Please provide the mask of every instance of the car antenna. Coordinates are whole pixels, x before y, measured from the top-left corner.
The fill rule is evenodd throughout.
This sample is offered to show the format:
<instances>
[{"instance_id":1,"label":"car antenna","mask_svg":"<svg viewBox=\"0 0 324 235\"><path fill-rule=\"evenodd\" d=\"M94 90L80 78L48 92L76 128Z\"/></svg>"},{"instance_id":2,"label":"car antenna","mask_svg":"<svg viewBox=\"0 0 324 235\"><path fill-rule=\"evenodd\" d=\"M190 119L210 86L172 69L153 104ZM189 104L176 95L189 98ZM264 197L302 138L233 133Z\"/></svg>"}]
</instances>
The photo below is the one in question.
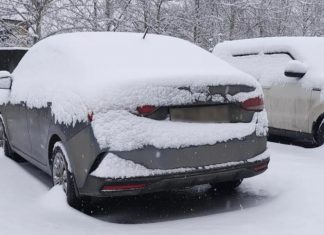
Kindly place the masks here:
<instances>
[{"instance_id":1,"label":"car antenna","mask_svg":"<svg viewBox=\"0 0 324 235\"><path fill-rule=\"evenodd\" d=\"M143 39L145 39L147 34L149 30L149 26L148 28L147 26L144 32Z\"/></svg>"}]
</instances>

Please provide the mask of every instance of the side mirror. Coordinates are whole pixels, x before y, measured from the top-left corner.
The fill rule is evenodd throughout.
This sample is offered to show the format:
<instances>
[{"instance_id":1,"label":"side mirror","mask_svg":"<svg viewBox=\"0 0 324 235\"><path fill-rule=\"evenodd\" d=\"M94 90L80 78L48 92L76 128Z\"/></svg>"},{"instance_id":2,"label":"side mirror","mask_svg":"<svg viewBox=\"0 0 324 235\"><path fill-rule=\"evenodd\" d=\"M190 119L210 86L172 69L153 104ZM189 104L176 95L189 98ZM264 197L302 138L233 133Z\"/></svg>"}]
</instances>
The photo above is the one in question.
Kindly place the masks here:
<instances>
[{"instance_id":1,"label":"side mirror","mask_svg":"<svg viewBox=\"0 0 324 235\"><path fill-rule=\"evenodd\" d=\"M5 89L10 90L12 85L12 78L11 74L7 71L0 71L0 89Z\"/></svg>"},{"instance_id":2,"label":"side mirror","mask_svg":"<svg viewBox=\"0 0 324 235\"><path fill-rule=\"evenodd\" d=\"M307 69L308 69L306 65L305 64L301 62L296 60L293 60L289 62L285 69L285 76L287 77L291 77L300 79L305 76L306 72L307 74Z\"/></svg>"}]
</instances>

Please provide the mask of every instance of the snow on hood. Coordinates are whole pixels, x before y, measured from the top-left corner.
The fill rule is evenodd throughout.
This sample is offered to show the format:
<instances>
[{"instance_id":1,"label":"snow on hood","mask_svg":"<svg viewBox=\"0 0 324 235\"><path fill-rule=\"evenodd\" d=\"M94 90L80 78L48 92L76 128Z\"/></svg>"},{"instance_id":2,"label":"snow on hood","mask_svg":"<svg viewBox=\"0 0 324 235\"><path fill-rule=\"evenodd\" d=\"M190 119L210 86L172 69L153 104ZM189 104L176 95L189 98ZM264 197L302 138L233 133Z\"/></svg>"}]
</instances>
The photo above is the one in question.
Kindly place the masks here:
<instances>
[{"instance_id":1,"label":"snow on hood","mask_svg":"<svg viewBox=\"0 0 324 235\"><path fill-rule=\"evenodd\" d=\"M56 121L69 124L73 122L86 120L86 115L89 111L100 112L107 111L112 109L117 110L133 109L140 105L149 104L155 105L168 104L184 104L192 101L192 96L186 91L179 91L178 87L188 87L212 85L246 85L254 87L261 94L258 83L249 75L245 74L200 48L186 41L170 37L148 34L143 41L142 34L132 33L95 33L75 33L58 35L42 40L31 48L21 61L13 74L14 80L11 93L8 98L10 102L15 103L26 101L28 107L42 107L47 106L47 102L52 102L52 111L55 117Z\"/></svg>"},{"instance_id":2,"label":"snow on hood","mask_svg":"<svg viewBox=\"0 0 324 235\"><path fill-rule=\"evenodd\" d=\"M304 63L308 69L306 74L300 82L306 87L313 87L315 86L324 87L324 69L323 65L324 57L324 37L270 37L268 38L259 38L230 41L226 41L217 45L214 49L213 54L234 65L238 64L237 59L232 55L241 55L271 53L282 53L282 52L291 54L295 59ZM256 65L253 63L250 68L240 68L245 71L253 69ZM267 64L267 72L271 72L272 69L270 64ZM286 67L284 63L283 67Z\"/></svg>"}]
</instances>

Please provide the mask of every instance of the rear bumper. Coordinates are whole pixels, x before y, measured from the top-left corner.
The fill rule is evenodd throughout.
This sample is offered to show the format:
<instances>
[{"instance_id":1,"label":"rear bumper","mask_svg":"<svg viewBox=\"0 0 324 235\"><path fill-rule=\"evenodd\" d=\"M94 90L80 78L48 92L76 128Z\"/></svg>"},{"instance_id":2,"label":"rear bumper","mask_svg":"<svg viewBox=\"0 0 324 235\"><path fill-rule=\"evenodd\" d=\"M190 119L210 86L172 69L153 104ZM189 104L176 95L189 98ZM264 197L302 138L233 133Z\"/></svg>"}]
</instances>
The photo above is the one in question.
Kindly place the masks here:
<instances>
[{"instance_id":1,"label":"rear bumper","mask_svg":"<svg viewBox=\"0 0 324 235\"><path fill-rule=\"evenodd\" d=\"M112 151L112 153L125 160L128 160L145 167L149 169L154 169L169 170L167 169L198 167L219 164L230 162L235 162L247 160L256 156L264 152L267 147L267 136L258 136L254 133L241 139L234 139L223 142L219 142L213 145L206 145L186 147L177 149L172 148L166 149L159 149L152 146L147 146L141 149L130 151Z\"/></svg>"},{"instance_id":2,"label":"rear bumper","mask_svg":"<svg viewBox=\"0 0 324 235\"><path fill-rule=\"evenodd\" d=\"M203 184L229 181L251 177L255 176L262 173L267 170L270 158L267 152L265 152L254 158L238 162L233 162L227 166L216 167L208 169L198 169L190 172L169 174L121 179L99 178L89 175L84 186L78 190L80 194L94 197L109 197L124 196L137 195L182 188ZM115 190L107 191L103 190L103 186L110 186L113 185L144 185L144 187L139 189Z\"/></svg>"}]
</instances>

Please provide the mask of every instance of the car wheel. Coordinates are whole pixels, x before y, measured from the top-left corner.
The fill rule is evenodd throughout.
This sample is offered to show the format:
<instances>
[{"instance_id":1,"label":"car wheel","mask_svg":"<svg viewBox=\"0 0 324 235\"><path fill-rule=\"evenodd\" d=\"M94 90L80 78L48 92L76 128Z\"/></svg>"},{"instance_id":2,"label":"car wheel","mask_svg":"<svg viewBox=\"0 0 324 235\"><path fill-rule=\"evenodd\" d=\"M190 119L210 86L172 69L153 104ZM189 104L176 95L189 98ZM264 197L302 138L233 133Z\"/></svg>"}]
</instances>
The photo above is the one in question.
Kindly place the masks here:
<instances>
[{"instance_id":1,"label":"car wheel","mask_svg":"<svg viewBox=\"0 0 324 235\"><path fill-rule=\"evenodd\" d=\"M52 157L52 181L54 186L58 185L62 186L62 188L66 195L67 199L67 203L72 207L81 211L87 212L88 206L89 208L90 198L84 197L77 195L77 191L75 183L73 174L69 170L65 154L64 153L60 146L55 146L53 150Z\"/></svg>"},{"instance_id":2,"label":"car wheel","mask_svg":"<svg viewBox=\"0 0 324 235\"><path fill-rule=\"evenodd\" d=\"M244 179L238 179L240 180L231 181L221 182L213 184L211 184L212 188L217 190L218 192L223 193L229 193L231 192L239 186L240 186L243 180Z\"/></svg>"},{"instance_id":3,"label":"car wheel","mask_svg":"<svg viewBox=\"0 0 324 235\"><path fill-rule=\"evenodd\" d=\"M4 125L4 124L1 118L0 121L0 147L3 147L5 156L6 156L11 159L17 162L21 162L25 161L24 159L17 154L12 150L8 140Z\"/></svg>"},{"instance_id":4,"label":"car wheel","mask_svg":"<svg viewBox=\"0 0 324 235\"><path fill-rule=\"evenodd\" d=\"M324 123L322 122L314 136L316 146L320 146L324 144Z\"/></svg>"}]
</instances>

